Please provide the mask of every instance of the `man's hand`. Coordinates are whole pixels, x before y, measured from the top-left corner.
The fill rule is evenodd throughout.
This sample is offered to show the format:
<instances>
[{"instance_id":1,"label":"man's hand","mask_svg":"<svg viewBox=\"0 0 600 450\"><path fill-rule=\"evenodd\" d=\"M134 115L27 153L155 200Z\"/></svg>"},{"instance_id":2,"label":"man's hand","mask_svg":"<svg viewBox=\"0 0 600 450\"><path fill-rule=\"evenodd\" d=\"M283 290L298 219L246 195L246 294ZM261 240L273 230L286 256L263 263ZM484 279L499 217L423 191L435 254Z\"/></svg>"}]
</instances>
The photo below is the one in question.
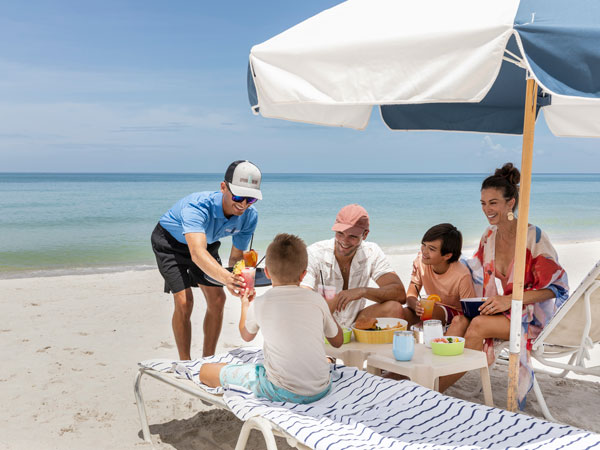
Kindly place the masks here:
<instances>
[{"instance_id":1,"label":"man's hand","mask_svg":"<svg viewBox=\"0 0 600 450\"><path fill-rule=\"evenodd\" d=\"M340 292L336 295L332 301L335 305L335 311L341 311L347 307L352 301L358 300L364 297L365 292L365 288L354 288L352 289L344 290Z\"/></svg>"},{"instance_id":2,"label":"man's hand","mask_svg":"<svg viewBox=\"0 0 600 450\"><path fill-rule=\"evenodd\" d=\"M239 275L237 275L228 272L227 278L226 279L225 286L229 292L233 295L241 298L244 294L245 288L244 290L246 284L244 278Z\"/></svg>"}]
</instances>

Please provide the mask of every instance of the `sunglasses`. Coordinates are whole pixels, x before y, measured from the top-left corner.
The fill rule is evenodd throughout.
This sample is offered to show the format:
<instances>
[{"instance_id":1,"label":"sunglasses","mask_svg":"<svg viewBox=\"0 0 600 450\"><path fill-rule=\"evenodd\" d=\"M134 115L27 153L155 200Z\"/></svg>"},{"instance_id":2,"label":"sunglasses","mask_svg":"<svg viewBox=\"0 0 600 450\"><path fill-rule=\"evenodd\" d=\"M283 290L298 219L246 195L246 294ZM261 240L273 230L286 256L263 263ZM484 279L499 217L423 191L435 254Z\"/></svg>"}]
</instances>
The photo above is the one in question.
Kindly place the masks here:
<instances>
[{"instance_id":1,"label":"sunglasses","mask_svg":"<svg viewBox=\"0 0 600 450\"><path fill-rule=\"evenodd\" d=\"M240 196L234 195L229 187L228 183L226 183L228 189L232 196L232 200L237 203L241 203L245 200L249 206L257 202L258 200L257 198L251 197Z\"/></svg>"}]
</instances>

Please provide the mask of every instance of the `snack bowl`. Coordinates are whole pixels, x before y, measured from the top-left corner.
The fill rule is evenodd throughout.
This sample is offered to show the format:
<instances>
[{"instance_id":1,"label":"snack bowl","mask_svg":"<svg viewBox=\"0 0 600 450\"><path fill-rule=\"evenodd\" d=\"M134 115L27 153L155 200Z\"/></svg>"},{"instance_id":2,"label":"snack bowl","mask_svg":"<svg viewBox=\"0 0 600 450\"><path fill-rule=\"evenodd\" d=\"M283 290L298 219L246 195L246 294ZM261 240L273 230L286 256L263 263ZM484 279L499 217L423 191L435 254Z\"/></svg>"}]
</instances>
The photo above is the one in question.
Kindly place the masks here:
<instances>
[{"instance_id":1,"label":"snack bowl","mask_svg":"<svg viewBox=\"0 0 600 450\"><path fill-rule=\"evenodd\" d=\"M392 343L393 341L394 332L407 329L408 321L398 318L392 318L389 317L385 318L377 318L377 326L380 328L390 327L388 329L376 330L364 330L353 328L354 335L356 340L361 343L380 344ZM401 326L396 326L399 322Z\"/></svg>"},{"instance_id":2,"label":"snack bowl","mask_svg":"<svg viewBox=\"0 0 600 450\"><path fill-rule=\"evenodd\" d=\"M462 354L464 350L465 339L463 337L451 336L443 336L445 337L433 339L431 342L431 347L434 354L442 356L453 356Z\"/></svg>"},{"instance_id":3,"label":"snack bowl","mask_svg":"<svg viewBox=\"0 0 600 450\"><path fill-rule=\"evenodd\" d=\"M466 317L470 319L474 318L480 314L479 308L487 299L487 297L476 297L474 298L465 298L460 300L463 312Z\"/></svg>"},{"instance_id":4,"label":"snack bowl","mask_svg":"<svg viewBox=\"0 0 600 450\"><path fill-rule=\"evenodd\" d=\"M352 334L352 329L344 327L342 327L343 335L343 344L346 344L350 342ZM329 344L329 343L326 337L325 339L325 343Z\"/></svg>"}]
</instances>

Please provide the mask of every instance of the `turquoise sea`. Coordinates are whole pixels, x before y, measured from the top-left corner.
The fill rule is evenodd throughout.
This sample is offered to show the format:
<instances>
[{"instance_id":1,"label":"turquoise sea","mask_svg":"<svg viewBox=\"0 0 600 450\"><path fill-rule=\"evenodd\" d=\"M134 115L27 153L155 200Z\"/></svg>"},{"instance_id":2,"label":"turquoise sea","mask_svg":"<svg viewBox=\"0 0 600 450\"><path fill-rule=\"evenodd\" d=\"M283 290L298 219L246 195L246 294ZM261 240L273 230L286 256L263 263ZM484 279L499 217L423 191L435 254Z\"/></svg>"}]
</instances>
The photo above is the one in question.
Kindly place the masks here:
<instances>
[{"instance_id":1,"label":"turquoise sea","mask_svg":"<svg viewBox=\"0 0 600 450\"><path fill-rule=\"evenodd\" d=\"M154 267L154 259L149 240L151 232L160 216L180 198L192 192L218 189L223 174L6 174L0 174L0 278ZM339 208L348 203L359 203L369 211L371 218L370 240L377 242L389 253L414 253L425 230L436 223L451 222L463 232L466 247L475 245L487 224L479 205L479 188L485 174L264 174L262 187L264 200L258 203L259 223L253 245L261 254L277 232L297 233L308 243L332 237L330 229ZM530 221L546 231L553 242L600 240L600 174L537 174L533 176ZM222 256L228 255L231 242L229 238L223 243Z\"/></svg>"}]
</instances>

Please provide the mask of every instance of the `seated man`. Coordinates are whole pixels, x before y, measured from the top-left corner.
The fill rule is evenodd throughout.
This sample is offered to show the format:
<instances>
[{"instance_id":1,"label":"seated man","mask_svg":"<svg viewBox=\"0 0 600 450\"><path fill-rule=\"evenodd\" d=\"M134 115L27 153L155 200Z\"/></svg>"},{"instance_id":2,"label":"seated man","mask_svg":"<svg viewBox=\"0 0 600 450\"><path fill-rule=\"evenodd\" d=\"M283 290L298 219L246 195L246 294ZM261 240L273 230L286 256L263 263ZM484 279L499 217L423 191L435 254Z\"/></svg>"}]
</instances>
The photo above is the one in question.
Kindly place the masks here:
<instances>
[{"instance_id":1,"label":"seated man","mask_svg":"<svg viewBox=\"0 0 600 450\"><path fill-rule=\"evenodd\" d=\"M364 208L356 204L344 206L339 212L332 229L336 233L333 239L317 242L308 247L309 262L306 276L301 285L318 291L320 285L330 285L335 286L337 294L327 302L338 323L343 327L350 327L358 318L373 317L392 317L403 318L403 304L406 298L405 289L398 275L393 271L382 250L377 244L365 241L369 231L369 216ZM366 307L366 299L372 300L376 304ZM374 281L379 287L369 287L369 280Z\"/></svg>"},{"instance_id":2,"label":"seated man","mask_svg":"<svg viewBox=\"0 0 600 450\"><path fill-rule=\"evenodd\" d=\"M250 303L252 295L246 291L242 298L239 328L242 338L250 342L261 328L263 336L264 365L246 364L203 364L200 371L200 381L211 387L233 385L246 387L259 397L264 397L274 401L288 401L296 403L309 403L324 397L330 389L330 368L323 346L325 336L334 347L342 346L343 339L342 330L332 316L323 298L318 294L298 287L306 273L308 255L305 244L300 238L287 234L278 234L266 251L265 273L272 281L273 288Z\"/></svg>"},{"instance_id":3,"label":"seated man","mask_svg":"<svg viewBox=\"0 0 600 450\"><path fill-rule=\"evenodd\" d=\"M441 320L443 325L451 324L454 316L462 315L460 298L476 297L469 269L459 261L462 249L462 235L458 229L449 223L442 223L434 226L427 231L422 238L421 249L413 263L413 269L407 295L407 308L405 308L405 318L411 324L418 322L423 314L424 310L417 299L421 288L424 288L427 294L437 294L441 300L435 304L432 318ZM450 325L446 334L454 336L464 336L465 329Z\"/></svg>"}]
</instances>

